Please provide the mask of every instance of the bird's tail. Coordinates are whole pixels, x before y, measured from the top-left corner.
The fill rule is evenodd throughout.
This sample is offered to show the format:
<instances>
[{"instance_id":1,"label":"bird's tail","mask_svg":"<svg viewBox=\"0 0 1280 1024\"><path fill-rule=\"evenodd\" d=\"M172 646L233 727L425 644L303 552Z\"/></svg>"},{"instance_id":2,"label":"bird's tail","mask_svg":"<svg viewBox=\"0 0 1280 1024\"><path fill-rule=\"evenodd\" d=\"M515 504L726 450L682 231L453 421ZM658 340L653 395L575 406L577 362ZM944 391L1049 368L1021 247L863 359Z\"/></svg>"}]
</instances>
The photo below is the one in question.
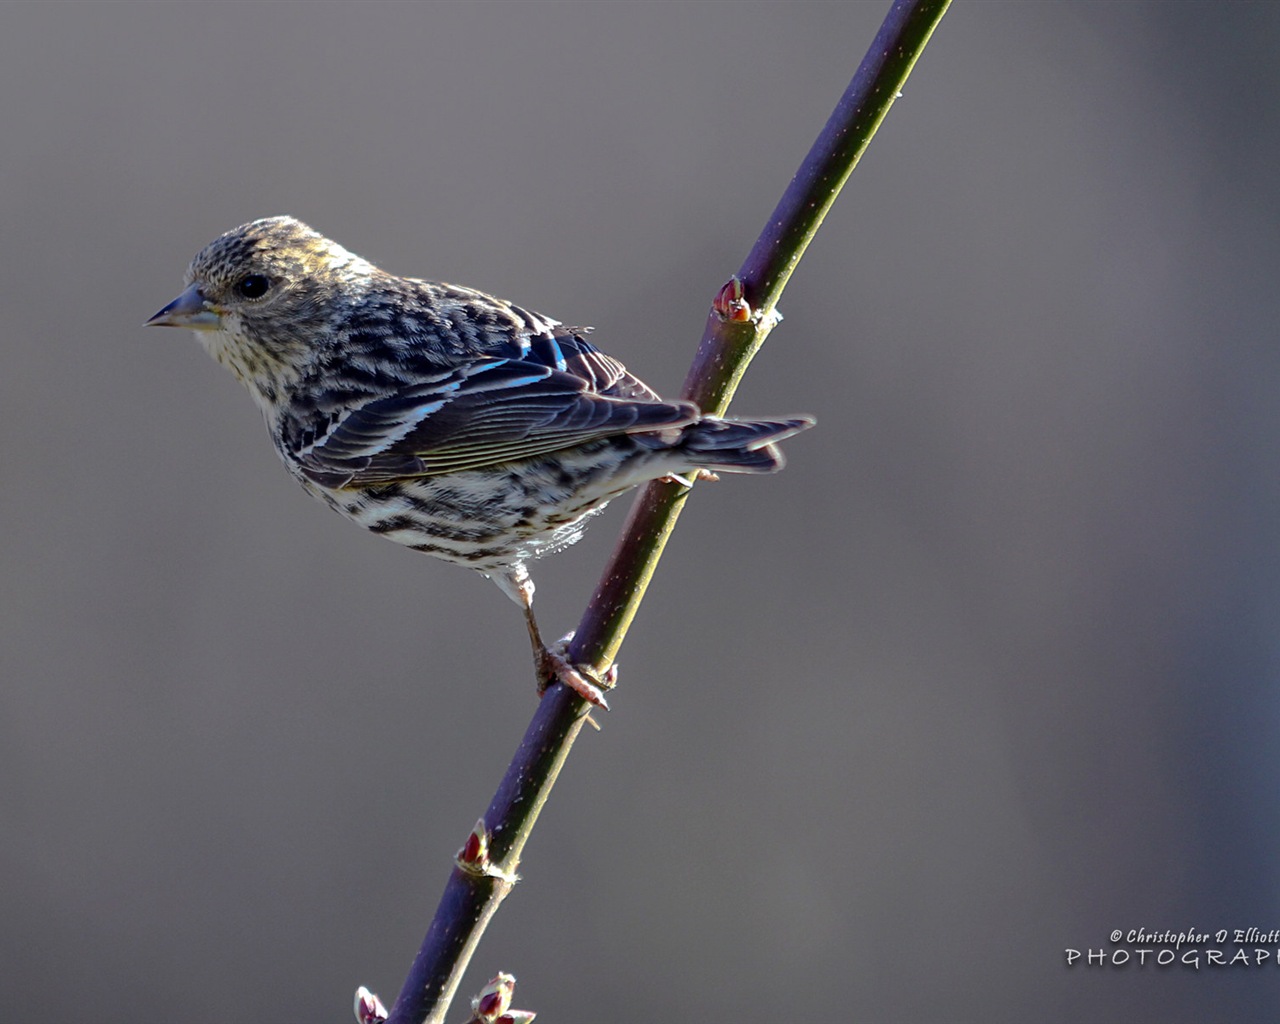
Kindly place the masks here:
<instances>
[{"instance_id":1,"label":"bird's tail","mask_svg":"<svg viewBox=\"0 0 1280 1024\"><path fill-rule=\"evenodd\" d=\"M811 416L797 416L784 419L737 420L706 417L684 428L676 449L688 456L692 466L715 471L742 473L772 473L781 469L786 461L776 443L813 426L815 422Z\"/></svg>"}]
</instances>

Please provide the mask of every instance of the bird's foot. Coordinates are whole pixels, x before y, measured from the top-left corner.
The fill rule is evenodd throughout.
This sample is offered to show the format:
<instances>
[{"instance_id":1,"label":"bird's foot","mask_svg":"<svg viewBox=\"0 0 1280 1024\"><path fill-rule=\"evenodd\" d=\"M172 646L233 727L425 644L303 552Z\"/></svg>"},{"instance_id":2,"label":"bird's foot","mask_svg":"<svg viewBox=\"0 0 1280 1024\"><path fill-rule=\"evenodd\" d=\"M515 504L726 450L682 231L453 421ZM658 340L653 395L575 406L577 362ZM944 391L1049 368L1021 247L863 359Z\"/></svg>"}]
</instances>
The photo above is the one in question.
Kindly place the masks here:
<instances>
[{"instance_id":1,"label":"bird's foot","mask_svg":"<svg viewBox=\"0 0 1280 1024\"><path fill-rule=\"evenodd\" d=\"M616 663L611 665L603 674L597 674L593 666L582 664L577 666L567 659L568 645L574 635L572 632L542 651L539 668L539 694L544 693L546 689L556 681L561 682L592 705L608 710L608 705L603 692L616 686L618 670Z\"/></svg>"},{"instance_id":2,"label":"bird's foot","mask_svg":"<svg viewBox=\"0 0 1280 1024\"><path fill-rule=\"evenodd\" d=\"M689 474L669 474L658 479L662 482L678 484L690 489L696 481L719 482L719 475L704 468L700 468Z\"/></svg>"}]
</instances>

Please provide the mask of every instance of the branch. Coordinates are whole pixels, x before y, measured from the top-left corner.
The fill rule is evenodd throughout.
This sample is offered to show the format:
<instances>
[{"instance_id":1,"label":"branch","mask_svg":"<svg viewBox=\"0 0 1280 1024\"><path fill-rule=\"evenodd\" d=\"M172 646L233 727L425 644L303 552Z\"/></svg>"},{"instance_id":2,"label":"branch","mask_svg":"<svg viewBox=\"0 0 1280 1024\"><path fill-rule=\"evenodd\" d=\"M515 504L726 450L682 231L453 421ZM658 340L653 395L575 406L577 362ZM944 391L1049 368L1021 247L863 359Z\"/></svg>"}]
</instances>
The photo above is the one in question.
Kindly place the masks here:
<instances>
[{"instance_id":1,"label":"branch","mask_svg":"<svg viewBox=\"0 0 1280 1024\"><path fill-rule=\"evenodd\" d=\"M685 382L683 394L708 414L723 415L747 366L777 321L776 306L785 285L894 100L951 0L896 0L850 84L773 213L736 276L749 320L727 318L722 301L712 307L696 357ZM633 506L620 543L584 615L570 653L570 661L606 668L615 658L689 492L661 484L649 484Z\"/></svg>"},{"instance_id":2,"label":"branch","mask_svg":"<svg viewBox=\"0 0 1280 1024\"><path fill-rule=\"evenodd\" d=\"M899 92L950 0L896 0L860 67L735 278L717 296L682 394L709 414L722 415L750 361L778 319L775 309L786 282ZM563 685L555 685L545 694L494 798L450 877L436 914L388 1020L393 1024L441 1022L485 926L513 885L519 857L590 707ZM653 482L644 489L632 509L618 545L583 616L568 655L571 663L592 664L601 675L613 662L688 494L688 488Z\"/></svg>"}]
</instances>

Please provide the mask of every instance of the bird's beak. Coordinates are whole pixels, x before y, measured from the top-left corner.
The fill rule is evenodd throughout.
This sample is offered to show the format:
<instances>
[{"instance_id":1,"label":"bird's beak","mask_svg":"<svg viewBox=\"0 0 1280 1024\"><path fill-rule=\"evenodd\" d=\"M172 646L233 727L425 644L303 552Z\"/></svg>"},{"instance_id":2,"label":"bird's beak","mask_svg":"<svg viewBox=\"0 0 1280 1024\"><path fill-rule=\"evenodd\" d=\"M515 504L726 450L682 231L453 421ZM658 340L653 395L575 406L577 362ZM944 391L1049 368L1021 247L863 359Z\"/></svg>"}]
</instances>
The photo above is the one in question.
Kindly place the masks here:
<instances>
[{"instance_id":1,"label":"bird's beak","mask_svg":"<svg viewBox=\"0 0 1280 1024\"><path fill-rule=\"evenodd\" d=\"M221 316L204 297L197 284L193 283L184 290L180 295L145 322L144 326L188 327L197 330L213 331L221 328Z\"/></svg>"}]
</instances>

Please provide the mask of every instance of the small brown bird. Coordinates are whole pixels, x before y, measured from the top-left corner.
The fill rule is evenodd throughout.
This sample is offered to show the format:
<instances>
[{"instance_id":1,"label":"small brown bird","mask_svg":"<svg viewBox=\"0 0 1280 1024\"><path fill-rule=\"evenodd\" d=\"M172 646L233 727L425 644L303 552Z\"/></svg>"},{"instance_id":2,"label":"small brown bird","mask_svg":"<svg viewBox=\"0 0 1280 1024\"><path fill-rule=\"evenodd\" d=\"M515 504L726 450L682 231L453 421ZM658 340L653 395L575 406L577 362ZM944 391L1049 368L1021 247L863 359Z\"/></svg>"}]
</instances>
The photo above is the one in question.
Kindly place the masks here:
<instances>
[{"instance_id":1,"label":"small brown bird","mask_svg":"<svg viewBox=\"0 0 1280 1024\"><path fill-rule=\"evenodd\" d=\"M775 442L812 426L810 417L737 421L706 416L688 401L664 401L616 360L592 347L579 330L469 288L389 275L289 216L255 220L219 237L198 253L187 270L185 291L146 322L150 325L193 328L204 347L245 385L262 411L279 456L305 489L363 527L413 549L478 570L493 581L524 610L541 682L559 678L591 703L604 704L598 683L543 643L532 610L533 585L525 563L576 542L590 517L619 494L647 481L703 471L769 474L784 464Z\"/></svg>"}]
</instances>

